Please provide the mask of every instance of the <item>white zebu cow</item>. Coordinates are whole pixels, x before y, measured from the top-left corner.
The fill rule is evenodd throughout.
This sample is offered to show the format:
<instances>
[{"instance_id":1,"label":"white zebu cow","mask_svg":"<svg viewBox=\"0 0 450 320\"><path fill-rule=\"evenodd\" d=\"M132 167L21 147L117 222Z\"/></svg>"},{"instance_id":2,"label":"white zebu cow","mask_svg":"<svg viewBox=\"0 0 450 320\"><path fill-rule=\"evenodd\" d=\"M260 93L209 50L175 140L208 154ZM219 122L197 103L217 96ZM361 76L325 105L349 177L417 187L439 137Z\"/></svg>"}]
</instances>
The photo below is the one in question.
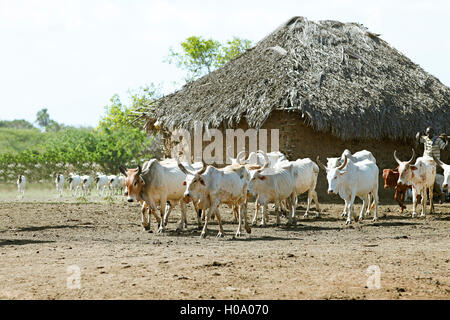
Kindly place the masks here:
<instances>
[{"instance_id":1,"label":"white zebu cow","mask_svg":"<svg viewBox=\"0 0 450 320\"><path fill-rule=\"evenodd\" d=\"M316 217L319 217L320 210L320 206L318 200L317 193L315 190L317 184L317 180L319 172L319 166L309 158L299 159L295 161L281 161L276 164L276 167L283 167L292 164L296 173L296 192L298 196L308 191L307 206L304 216L307 219L312 199L314 201L317 210Z\"/></svg>"},{"instance_id":2,"label":"white zebu cow","mask_svg":"<svg viewBox=\"0 0 450 320\"><path fill-rule=\"evenodd\" d=\"M76 197L77 193L80 192L80 197L82 193L82 180L80 176L70 172L68 180L69 184L69 189L73 192L73 196Z\"/></svg>"},{"instance_id":3,"label":"white zebu cow","mask_svg":"<svg viewBox=\"0 0 450 320\"><path fill-rule=\"evenodd\" d=\"M328 194L337 194L348 203L348 216L345 224L351 223L353 214L353 206L355 198L359 197L363 202L359 217L359 221L363 219L363 215L366 205L370 206L370 201L368 201L368 196L371 192L373 198L375 210L373 221L378 220L378 178L379 170L376 164L370 160L365 160L354 163L348 160L347 156L344 155L344 163L336 168L326 168L320 161L318 156L317 159L318 164L327 172L328 190Z\"/></svg>"},{"instance_id":4,"label":"white zebu cow","mask_svg":"<svg viewBox=\"0 0 450 320\"><path fill-rule=\"evenodd\" d=\"M63 175L61 174L57 174L55 180L56 190L59 195L59 197L62 197L63 192L64 180L65 180Z\"/></svg>"},{"instance_id":5,"label":"white zebu cow","mask_svg":"<svg viewBox=\"0 0 450 320\"><path fill-rule=\"evenodd\" d=\"M262 166L263 164L268 163L268 168L272 168L279 162L284 161L288 161L285 155L279 151L267 153L261 150L256 151L258 152L250 152L248 159L243 163ZM258 198L256 195L255 206L255 213L254 218L252 224L256 224L256 218L258 214L260 207L260 203ZM281 202L275 202L275 211L279 210L278 206L281 208L284 204ZM265 211L267 215L265 218L268 219L268 207ZM256 170L252 170L253 174Z\"/></svg>"},{"instance_id":6,"label":"white zebu cow","mask_svg":"<svg viewBox=\"0 0 450 320\"><path fill-rule=\"evenodd\" d=\"M202 169L194 172L188 170L180 163L179 167L188 177L186 184L186 190L184 193L184 201L188 202L192 200L197 203L200 209L204 210L208 209L201 235L202 239L206 237L207 225L212 214L215 214L218 220L219 230L217 237L223 237L223 231L219 209L219 204L225 204L239 208L239 224L236 236L241 236L241 222L243 216L244 222L244 227L248 234L252 232L247 223L247 210L246 206L247 192L247 184L243 176L246 169L243 165L236 171L221 170L207 165L203 163Z\"/></svg>"},{"instance_id":7,"label":"white zebu cow","mask_svg":"<svg viewBox=\"0 0 450 320\"><path fill-rule=\"evenodd\" d=\"M345 149L340 157L327 158L327 168L335 168L340 166L344 161L344 156L346 156L348 160L352 161L354 163L365 160L369 160L376 163L376 159L371 152L367 150L363 150L356 152L353 154L347 149ZM366 215L370 215L370 210L373 204L371 200L371 195L369 194L367 200L369 204L367 208ZM348 202L349 201L345 200L344 209L341 215L344 218L348 213Z\"/></svg>"},{"instance_id":8,"label":"white zebu cow","mask_svg":"<svg viewBox=\"0 0 450 320\"><path fill-rule=\"evenodd\" d=\"M450 183L450 165L446 164L439 159L433 157L434 160L444 171L442 182L442 189L446 189L449 187Z\"/></svg>"},{"instance_id":9,"label":"white zebu cow","mask_svg":"<svg viewBox=\"0 0 450 320\"><path fill-rule=\"evenodd\" d=\"M248 189L250 193L257 196L258 200L257 200L263 207L261 226L266 226L266 214L269 201L277 204L286 199L288 200L290 214L288 218L289 220L288 224L296 223L295 216L295 210L297 202L296 186L297 172L292 164L281 167L269 168L269 163L267 159L262 168L252 173ZM280 223L279 208L281 207L276 205L275 208L278 226Z\"/></svg>"},{"instance_id":10,"label":"white zebu cow","mask_svg":"<svg viewBox=\"0 0 450 320\"><path fill-rule=\"evenodd\" d=\"M142 225L145 230L150 230L150 220L147 220L146 209L146 205L152 213L157 212L157 205L160 204L160 215L161 217L158 232L163 232L168 219L166 208L166 203L169 202L171 209L179 203L181 208L181 220L177 229L182 229L187 226L186 209L185 203L182 200L184 195L185 187L184 183L187 176L178 168L176 160L170 159L159 162L158 160L152 159L144 164L142 170L139 165L137 169L127 169L122 166L119 167L120 171L126 176L125 180L127 188L126 194L128 202L139 201L145 201L142 210ZM200 224L200 219L197 213L199 226ZM194 207L197 211L197 207L194 202Z\"/></svg>"},{"instance_id":11,"label":"white zebu cow","mask_svg":"<svg viewBox=\"0 0 450 320\"><path fill-rule=\"evenodd\" d=\"M101 194L101 196L104 197L105 195L105 190L108 195L109 194L107 188L108 184L108 176L102 173L98 172L97 171L94 181L95 181L98 194L102 193Z\"/></svg>"},{"instance_id":12,"label":"white zebu cow","mask_svg":"<svg viewBox=\"0 0 450 320\"><path fill-rule=\"evenodd\" d=\"M425 217L426 211L427 197L428 199L427 190L430 197L430 213L432 213L434 209L433 198L433 190L436 177L436 167L435 162L432 157L425 156L417 158L414 165L411 164L415 156L415 151L412 149L413 154L410 160L403 162L399 160L395 150L394 153L394 158L398 164L399 178L397 182L398 185L412 185L413 204L412 217L416 216L417 195L421 195L422 210L421 217Z\"/></svg>"},{"instance_id":13,"label":"white zebu cow","mask_svg":"<svg viewBox=\"0 0 450 320\"><path fill-rule=\"evenodd\" d=\"M118 176L114 175L109 175L108 178L108 184L109 194L112 195L116 194L119 187L119 181Z\"/></svg>"},{"instance_id":14,"label":"white zebu cow","mask_svg":"<svg viewBox=\"0 0 450 320\"><path fill-rule=\"evenodd\" d=\"M81 180L81 185L83 193L84 196L87 197L89 192L90 192L90 187L93 179L88 175L82 175L84 176L80 176Z\"/></svg>"},{"instance_id":15,"label":"white zebu cow","mask_svg":"<svg viewBox=\"0 0 450 320\"><path fill-rule=\"evenodd\" d=\"M20 174L19 173L17 182L18 190L18 197L21 199L23 199L25 191L26 183L26 177L24 175Z\"/></svg>"}]
</instances>

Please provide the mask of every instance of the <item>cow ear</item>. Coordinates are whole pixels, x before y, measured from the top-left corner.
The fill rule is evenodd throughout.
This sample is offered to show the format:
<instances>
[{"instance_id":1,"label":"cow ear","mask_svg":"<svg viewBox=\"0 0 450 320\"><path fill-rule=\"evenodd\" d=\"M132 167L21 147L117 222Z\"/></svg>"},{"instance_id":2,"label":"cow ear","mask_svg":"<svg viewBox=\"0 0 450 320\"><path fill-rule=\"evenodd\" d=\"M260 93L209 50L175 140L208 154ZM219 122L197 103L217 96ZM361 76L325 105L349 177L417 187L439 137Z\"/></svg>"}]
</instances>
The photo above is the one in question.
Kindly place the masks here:
<instances>
[{"instance_id":1,"label":"cow ear","mask_svg":"<svg viewBox=\"0 0 450 320\"><path fill-rule=\"evenodd\" d=\"M266 178L267 177L262 175L260 176L259 177L260 180L265 180Z\"/></svg>"},{"instance_id":2,"label":"cow ear","mask_svg":"<svg viewBox=\"0 0 450 320\"><path fill-rule=\"evenodd\" d=\"M411 170L417 170L417 166L413 165L410 166Z\"/></svg>"}]
</instances>

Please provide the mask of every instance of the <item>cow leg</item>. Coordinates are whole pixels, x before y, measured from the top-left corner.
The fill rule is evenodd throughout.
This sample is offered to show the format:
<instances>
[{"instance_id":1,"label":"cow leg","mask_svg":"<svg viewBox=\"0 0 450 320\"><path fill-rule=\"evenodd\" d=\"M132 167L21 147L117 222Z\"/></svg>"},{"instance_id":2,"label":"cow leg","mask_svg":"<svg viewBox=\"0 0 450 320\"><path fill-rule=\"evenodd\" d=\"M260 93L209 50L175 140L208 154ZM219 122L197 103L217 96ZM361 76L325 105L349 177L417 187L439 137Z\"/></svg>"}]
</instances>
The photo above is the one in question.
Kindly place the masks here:
<instances>
[{"instance_id":1,"label":"cow leg","mask_svg":"<svg viewBox=\"0 0 450 320\"><path fill-rule=\"evenodd\" d=\"M416 215L417 196L417 189L413 187L412 190L413 204L412 213L412 217L413 219Z\"/></svg>"},{"instance_id":2,"label":"cow leg","mask_svg":"<svg viewBox=\"0 0 450 320\"><path fill-rule=\"evenodd\" d=\"M427 191L430 190L426 187L423 187L421 192L422 196L422 202L421 200L422 208L422 209L420 217L425 217L426 215L426 208L428 200L428 196ZM430 202L431 204L431 199ZM432 195L431 196L432 198Z\"/></svg>"},{"instance_id":3,"label":"cow leg","mask_svg":"<svg viewBox=\"0 0 450 320\"><path fill-rule=\"evenodd\" d=\"M367 202L369 207L370 205L370 200L369 202L368 198L371 199L367 196L361 198L362 202L362 207L358 218L358 222L361 222L364 218L364 213L366 208Z\"/></svg>"},{"instance_id":4,"label":"cow leg","mask_svg":"<svg viewBox=\"0 0 450 320\"><path fill-rule=\"evenodd\" d=\"M377 221L378 219L378 203L379 199L378 194L378 184L377 186L373 192L373 199L375 212L374 210L374 216L373 221Z\"/></svg>"},{"instance_id":5,"label":"cow leg","mask_svg":"<svg viewBox=\"0 0 450 320\"><path fill-rule=\"evenodd\" d=\"M267 203L261 203L262 210L261 225L259 226L264 227L266 226L266 212L268 209ZM280 219L277 213L277 226L279 223Z\"/></svg>"},{"instance_id":6,"label":"cow leg","mask_svg":"<svg viewBox=\"0 0 450 320\"><path fill-rule=\"evenodd\" d=\"M257 217L260 205L258 201L256 201L255 204L255 211L254 216L252 221L252 225L256 225L257 221Z\"/></svg>"},{"instance_id":7,"label":"cow leg","mask_svg":"<svg viewBox=\"0 0 450 320\"><path fill-rule=\"evenodd\" d=\"M186 205L184 201L182 200L179 201L181 212L181 220L176 230L179 231L179 230L183 230L183 228L187 228L186 209ZM172 201L171 203L171 207L172 207ZM174 203L173 203L174 206L176 204Z\"/></svg>"},{"instance_id":8,"label":"cow leg","mask_svg":"<svg viewBox=\"0 0 450 320\"><path fill-rule=\"evenodd\" d=\"M312 190L310 189L309 191L308 189L307 205L306 211L303 217L305 218L309 217L308 216L309 211L312 198Z\"/></svg>"},{"instance_id":9,"label":"cow leg","mask_svg":"<svg viewBox=\"0 0 450 320\"><path fill-rule=\"evenodd\" d=\"M433 184L429 187L430 203L430 212L429 212L430 214L434 213L434 201L433 196L434 186Z\"/></svg>"},{"instance_id":10,"label":"cow leg","mask_svg":"<svg viewBox=\"0 0 450 320\"><path fill-rule=\"evenodd\" d=\"M248 206L247 203L242 203L244 204L241 204L239 213L240 215L240 222L243 214L244 224L244 228L246 231L246 232L250 234L251 233L251 229L249 225L248 226L247 217L247 210Z\"/></svg>"},{"instance_id":11,"label":"cow leg","mask_svg":"<svg viewBox=\"0 0 450 320\"><path fill-rule=\"evenodd\" d=\"M239 207L237 205L233 205L232 208L233 209L234 221L233 221L235 224L238 223L239 215ZM240 225L240 220L239 223Z\"/></svg>"},{"instance_id":12,"label":"cow leg","mask_svg":"<svg viewBox=\"0 0 450 320\"><path fill-rule=\"evenodd\" d=\"M197 204L193 201L192 201L196 215L197 216L198 226L199 230L201 227L201 220L202 214L204 211L198 208Z\"/></svg>"},{"instance_id":13,"label":"cow leg","mask_svg":"<svg viewBox=\"0 0 450 320\"><path fill-rule=\"evenodd\" d=\"M320 206L318 199L317 192L314 190L311 191L312 195L316 208L316 217L319 217L321 211Z\"/></svg>"},{"instance_id":14,"label":"cow leg","mask_svg":"<svg viewBox=\"0 0 450 320\"><path fill-rule=\"evenodd\" d=\"M167 226L168 220L169 217L172 210L173 206L171 202L169 202L165 204L166 208L165 209L166 211L164 215L164 219L163 220L164 226Z\"/></svg>"},{"instance_id":15,"label":"cow leg","mask_svg":"<svg viewBox=\"0 0 450 320\"><path fill-rule=\"evenodd\" d=\"M218 207L218 205L217 205L215 210L215 214L217 218L218 223L219 231L216 237L223 237L223 231L224 233L223 229L221 219L220 213Z\"/></svg>"},{"instance_id":16,"label":"cow leg","mask_svg":"<svg viewBox=\"0 0 450 320\"><path fill-rule=\"evenodd\" d=\"M346 224L351 224L352 217L353 215L353 206L355 198L355 196L353 193L350 198L350 200L348 204L348 210Z\"/></svg>"},{"instance_id":17,"label":"cow leg","mask_svg":"<svg viewBox=\"0 0 450 320\"><path fill-rule=\"evenodd\" d=\"M344 216L348 215L348 200L346 199L344 199L344 209L341 215L341 217L346 217Z\"/></svg>"},{"instance_id":18,"label":"cow leg","mask_svg":"<svg viewBox=\"0 0 450 320\"><path fill-rule=\"evenodd\" d=\"M297 196L295 192L290 195L289 200L291 207L290 206L291 211L290 218L288 222L288 224L291 224L296 225L297 221L296 222L295 211L297 203Z\"/></svg>"},{"instance_id":19,"label":"cow leg","mask_svg":"<svg viewBox=\"0 0 450 320\"><path fill-rule=\"evenodd\" d=\"M149 231L151 230L150 225L150 213L149 211L148 218L147 220L147 207L145 202L143 202L141 208L141 222L143 229L143 231ZM149 207L148 210L150 211Z\"/></svg>"}]
</instances>

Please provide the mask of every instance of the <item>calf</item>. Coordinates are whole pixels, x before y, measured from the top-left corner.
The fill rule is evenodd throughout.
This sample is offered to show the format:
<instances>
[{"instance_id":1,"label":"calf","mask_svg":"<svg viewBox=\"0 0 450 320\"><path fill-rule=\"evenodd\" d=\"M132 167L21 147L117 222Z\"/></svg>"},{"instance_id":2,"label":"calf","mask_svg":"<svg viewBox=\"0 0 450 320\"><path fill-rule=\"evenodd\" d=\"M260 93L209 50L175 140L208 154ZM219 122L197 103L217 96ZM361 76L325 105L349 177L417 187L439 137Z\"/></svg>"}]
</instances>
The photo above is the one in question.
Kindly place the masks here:
<instances>
[{"instance_id":1,"label":"calf","mask_svg":"<svg viewBox=\"0 0 450 320\"><path fill-rule=\"evenodd\" d=\"M105 190L108 194L107 188L108 184L108 176L105 175L101 173L97 172L94 180L96 184L97 192L103 197L105 194Z\"/></svg>"},{"instance_id":2,"label":"calf","mask_svg":"<svg viewBox=\"0 0 450 320\"><path fill-rule=\"evenodd\" d=\"M433 198L433 189L436 176L436 168L434 159L426 156L417 158L415 164L412 166L412 162L415 156L415 152L412 148L413 155L409 161L400 161L397 156L396 151L394 151L394 158L399 165L398 170L399 174L399 178L396 185L403 186L411 185L412 189L413 206L412 217L416 216L417 195L422 196L422 210L421 217L425 217L427 200L427 191L430 196L430 213L434 211Z\"/></svg>"},{"instance_id":3,"label":"calf","mask_svg":"<svg viewBox=\"0 0 450 320\"><path fill-rule=\"evenodd\" d=\"M62 197L64 182L64 176L61 174L57 174L56 176L55 183L57 192L59 195L59 197Z\"/></svg>"},{"instance_id":4,"label":"calf","mask_svg":"<svg viewBox=\"0 0 450 320\"><path fill-rule=\"evenodd\" d=\"M81 184L82 190L84 197L87 197L90 192L90 187L92 182L92 178L88 175L85 175L80 177L81 179Z\"/></svg>"},{"instance_id":5,"label":"calf","mask_svg":"<svg viewBox=\"0 0 450 320\"><path fill-rule=\"evenodd\" d=\"M79 191L81 196L82 189L81 191L82 186L82 180L80 176L70 172L68 180L69 184L69 189L74 192L73 193L74 198L76 196Z\"/></svg>"},{"instance_id":6,"label":"calf","mask_svg":"<svg viewBox=\"0 0 450 320\"><path fill-rule=\"evenodd\" d=\"M23 199L25 190L26 183L26 179L24 175L20 174L19 173L17 182L18 190L18 197L21 199Z\"/></svg>"}]
</instances>

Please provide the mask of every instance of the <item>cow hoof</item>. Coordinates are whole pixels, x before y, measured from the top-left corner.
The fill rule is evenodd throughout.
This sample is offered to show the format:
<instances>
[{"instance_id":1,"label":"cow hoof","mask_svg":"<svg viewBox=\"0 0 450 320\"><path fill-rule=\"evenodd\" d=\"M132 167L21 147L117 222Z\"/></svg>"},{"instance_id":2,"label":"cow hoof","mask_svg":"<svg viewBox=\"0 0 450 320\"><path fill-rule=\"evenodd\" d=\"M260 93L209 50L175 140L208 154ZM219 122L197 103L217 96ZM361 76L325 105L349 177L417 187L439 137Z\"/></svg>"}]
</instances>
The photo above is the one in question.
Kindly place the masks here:
<instances>
[{"instance_id":1,"label":"cow hoof","mask_svg":"<svg viewBox=\"0 0 450 320\"><path fill-rule=\"evenodd\" d=\"M163 233L164 231L164 229L163 228L159 228L158 231L158 233Z\"/></svg>"},{"instance_id":2,"label":"cow hoof","mask_svg":"<svg viewBox=\"0 0 450 320\"><path fill-rule=\"evenodd\" d=\"M351 224L351 220L346 220L346 223L344 224L348 225Z\"/></svg>"},{"instance_id":3,"label":"cow hoof","mask_svg":"<svg viewBox=\"0 0 450 320\"><path fill-rule=\"evenodd\" d=\"M241 237L241 233L239 230L237 233L236 231L235 237Z\"/></svg>"},{"instance_id":4,"label":"cow hoof","mask_svg":"<svg viewBox=\"0 0 450 320\"><path fill-rule=\"evenodd\" d=\"M344 211L341 215L341 217L345 217L346 215L346 213Z\"/></svg>"},{"instance_id":5,"label":"cow hoof","mask_svg":"<svg viewBox=\"0 0 450 320\"><path fill-rule=\"evenodd\" d=\"M248 225L247 227L244 227L247 233L250 234L251 234L251 229Z\"/></svg>"},{"instance_id":6,"label":"cow hoof","mask_svg":"<svg viewBox=\"0 0 450 320\"><path fill-rule=\"evenodd\" d=\"M305 213L303 217L304 218L308 218L308 214Z\"/></svg>"},{"instance_id":7,"label":"cow hoof","mask_svg":"<svg viewBox=\"0 0 450 320\"><path fill-rule=\"evenodd\" d=\"M216 237L217 238L222 238L223 236L224 235L220 232L219 232Z\"/></svg>"},{"instance_id":8,"label":"cow hoof","mask_svg":"<svg viewBox=\"0 0 450 320\"><path fill-rule=\"evenodd\" d=\"M426 215L425 214L421 214L420 217L421 218L425 218Z\"/></svg>"},{"instance_id":9,"label":"cow hoof","mask_svg":"<svg viewBox=\"0 0 450 320\"><path fill-rule=\"evenodd\" d=\"M375 216L372 220L372 222L376 222L378 220Z\"/></svg>"},{"instance_id":10,"label":"cow hoof","mask_svg":"<svg viewBox=\"0 0 450 320\"><path fill-rule=\"evenodd\" d=\"M204 232L202 232L200 236L201 239L205 239L206 237L206 233Z\"/></svg>"}]
</instances>

